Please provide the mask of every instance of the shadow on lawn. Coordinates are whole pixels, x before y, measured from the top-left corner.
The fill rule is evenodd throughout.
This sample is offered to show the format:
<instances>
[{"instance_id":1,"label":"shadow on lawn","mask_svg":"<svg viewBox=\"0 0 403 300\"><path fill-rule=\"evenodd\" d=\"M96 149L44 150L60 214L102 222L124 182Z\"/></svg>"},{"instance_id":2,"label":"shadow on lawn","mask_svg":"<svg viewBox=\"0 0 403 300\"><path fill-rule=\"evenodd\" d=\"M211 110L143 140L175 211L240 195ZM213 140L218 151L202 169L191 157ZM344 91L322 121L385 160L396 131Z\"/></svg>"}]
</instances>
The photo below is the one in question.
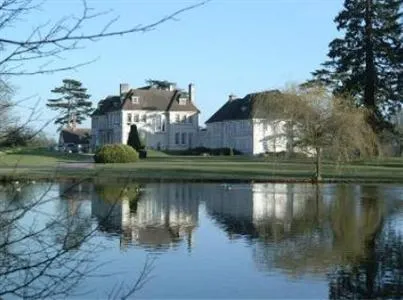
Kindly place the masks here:
<instances>
[{"instance_id":1,"label":"shadow on lawn","mask_svg":"<svg viewBox=\"0 0 403 300\"><path fill-rule=\"evenodd\" d=\"M367 166L383 167L398 168L403 168L403 158L398 157L396 158L381 158L370 160L362 161L358 161L351 163L352 165Z\"/></svg>"}]
</instances>

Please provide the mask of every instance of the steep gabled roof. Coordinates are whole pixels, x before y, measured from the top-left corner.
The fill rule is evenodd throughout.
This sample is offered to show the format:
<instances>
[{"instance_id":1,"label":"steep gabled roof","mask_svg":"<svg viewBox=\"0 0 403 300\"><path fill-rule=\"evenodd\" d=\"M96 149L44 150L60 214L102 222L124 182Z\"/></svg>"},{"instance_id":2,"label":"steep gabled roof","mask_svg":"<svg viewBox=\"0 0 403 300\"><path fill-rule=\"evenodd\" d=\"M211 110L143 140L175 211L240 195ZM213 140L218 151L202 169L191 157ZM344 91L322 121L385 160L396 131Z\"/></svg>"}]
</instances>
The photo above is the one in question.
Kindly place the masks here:
<instances>
[{"instance_id":1,"label":"steep gabled roof","mask_svg":"<svg viewBox=\"0 0 403 300\"><path fill-rule=\"evenodd\" d=\"M278 102L281 92L277 90L271 90L267 91L258 93L252 93L245 96L246 97L227 101L221 108L208 119L205 123L210 123L234 120L242 120L256 118L267 118L270 110L278 110Z\"/></svg>"},{"instance_id":2,"label":"steep gabled roof","mask_svg":"<svg viewBox=\"0 0 403 300\"><path fill-rule=\"evenodd\" d=\"M93 112L92 116L103 115L109 112L119 110L148 110L171 111L186 111L199 112L199 111L193 102L189 101L188 93L181 90L167 90L159 89L149 86L136 89L131 89L125 96L122 103L120 96L109 96L99 102L98 108ZM180 97L188 98L186 104L179 104L179 99ZM139 102L134 104L131 100L132 96L136 96L139 97Z\"/></svg>"},{"instance_id":3,"label":"steep gabled roof","mask_svg":"<svg viewBox=\"0 0 403 300\"><path fill-rule=\"evenodd\" d=\"M191 111L198 112L198 110L194 104L188 100L184 105L179 104L179 97L185 97L188 99L188 95L184 92L179 90L173 90L173 91L154 88L150 88L146 89L142 88L140 89L133 89L128 92L123 103L122 108L124 110L149 110L172 111ZM131 96L135 96L139 97L139 102L134 104L131 100Z\"/></svg>"}]
</instances>

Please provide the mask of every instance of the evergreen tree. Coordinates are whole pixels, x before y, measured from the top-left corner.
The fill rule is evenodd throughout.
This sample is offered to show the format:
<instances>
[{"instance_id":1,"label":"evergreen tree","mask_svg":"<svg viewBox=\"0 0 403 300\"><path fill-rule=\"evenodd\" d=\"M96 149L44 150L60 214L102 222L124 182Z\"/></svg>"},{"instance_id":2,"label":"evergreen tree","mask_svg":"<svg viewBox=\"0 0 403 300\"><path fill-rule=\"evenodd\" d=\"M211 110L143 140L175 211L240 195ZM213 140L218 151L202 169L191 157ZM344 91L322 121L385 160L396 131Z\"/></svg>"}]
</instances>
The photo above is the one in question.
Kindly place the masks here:
<instances>
[{"instance_id":1,"label":"evergreen tree","mask_svg":"<svg viewBox=\"0 0 403 300\"><path fill-rule=\"evenodd\" d=\"M81 82L73 79L63 79L63 86L54 88L51 92L60 95L60 98L48 99L47 106L54 110L61 112L59 116L53 123L59 125L59 130L66 126L69 128L74 128L76 124L80 124L93 112L92 103L89 99L91 95L87 94L87 89L83 87Z\"/></svg>"},{"instance_id":2,"label":"evergreen tree","mask_svg":"<svg viewBox=\"0 0 403 300\"><path fill-rule=\"evenodd\" d=\"M139 134L137 128L138 127L134 124L132 124L130 130L127 144L139 152L140 150L144 148L140 140Z\"/></svg>"},{"instance_id":3,"label":"evergreen tree","mask_svg":"<svg viewBox=\"0 0 403 300\"><path fill-rule=\"evenodd\" d=\"M173 82L170 82L166 80L160 80L148 79L147 81L146 79L146 84L147 84L158 89L169 89L171 85L172 86L176 86L177 85Z\"/></svg>"},{"instance_id":4,"label":"evergreen tree","mask_svg":"<svg viewBox=\"0 0 403 300\"><path fill-rule=\"evenodd\" d=\"M379 129L385 117L386 119L399 109L403 101L403 59L402 36L402 0L345 0L343 9L335 19L338 30L344 32L344 37L334 39L329 45L328 60L323 65L323 69L318 70L313 73L315 80L326 84L337 94L353 96L359 105L365 105L372 113L369 120L375 129Z\"/></svg>"}]
</instances>

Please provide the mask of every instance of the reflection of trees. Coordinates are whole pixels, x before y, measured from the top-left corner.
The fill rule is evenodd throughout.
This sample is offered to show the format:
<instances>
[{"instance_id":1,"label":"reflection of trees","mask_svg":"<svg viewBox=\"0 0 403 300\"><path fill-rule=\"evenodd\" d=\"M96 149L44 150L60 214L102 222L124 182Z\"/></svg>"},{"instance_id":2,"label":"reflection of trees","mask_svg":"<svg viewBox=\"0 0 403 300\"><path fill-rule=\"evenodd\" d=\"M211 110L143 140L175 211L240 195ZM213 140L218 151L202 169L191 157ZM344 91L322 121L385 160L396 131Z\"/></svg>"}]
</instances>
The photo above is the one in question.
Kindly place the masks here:
<instances>
[{"instance_id":1,"label":"reflection of trees","mask_svg":"<svg viewBox=\"0 0 403 300\"><path fill-rule=\"evenodd\" d=\"M5 194L6 198L1 199L0 216L1 223L0 230L0 296L11 295L23 298L39 299L66 295L82 278L85 274L85 268L88 264L87 255L72 254L69 249L53 242L53 234L55 229L60 227L60 220L64 217L57 214L50 216L52 212L52 186L40 185L40 189L31 186L28 193L23 193L23 188L14 190L19 195ZM6 190L11 191L7 186Z\"/></svg>"},{"instance_id":2,"label":"reflection of trees","mask_svg":"<svg viewBox=\"0 0 403 300\"><path fill-rule=\"evenodd\" d=\"M403 289L403 245L402 236L393 231L388 220L399 205L397 199L386 193L381 187L342 185L313 186L273 185L245 185L229 187L214 187L210 195L205 195L207 211L221 228L231 237L244 237L254 241L253 254L259 269L270 270L277 268L291 275L311 274L329 275L329 297L334 298L348 298L401 297Z\"/></svg>"},{"instance_id":3,"label":"reflection of trees","mask_svg":"<svg viewBox=\"0 0 403 300\"><path fill-rule=\"evenodd\" d=\"M91 216L88 209L85 205L87 197L92 190L92 185L85 184L80 186L81 182L71 183L65 182L61 185L43 184L20 186L0 186L0 298L10 296L32 299L65 298L89 275L99 267L93 260L94 256L98 253L100 245L92 242L92 238L99 229L98 225L91 227ZM111 290L112 297L125 299L137 291L147 281L153 266L152 261L147 260L136 281L132 284L126 285L120 282L119 289Z\"/></svg>"},{"instance_id":4,"label":"reflection of trees","mask_svg":"<svg viewBox=\"0 0 403 300\"><path fill-rule=\"evenodd\" d=\"M339 265L337 269L329 274L329 298L364 298L368 299L379 298L399 298L403 296L403 240L401 235L396 233L389 222L384 226L387 210L384 199L380 198L376 188L366 187L362 189L364 194L360 202L363 213L358 223L354 226L350 226L350 231L355 230L356 234L350 237L344 241L344 251L349 250L348 245L354 244L355 256L351 257Z\"/></svg>"},{"instance_id":5,"label":"reflection of trees","mask_svg":"<svg viewBox=\"0 0 403 300\"><path fill-rule=\"evenodd\" d=\"M80 182L76 183L66 182L59 182L59 198L57 201L57 210L60 214L58 223L54 228L57 242L62 244L65 249L78 249L81 243L92 230L91 226L92 223L90 211L85 207L85 203L90 200L92 189L92 185L87 182Z\"/></svg>"},{"instance_id":6,"label":"reflection of trees","mask_svg":"<svg viewBox=\"0 0 403 300\"><path fill-rule=\"evenodd\" d=\"M362 187L360 192L362 197L357 197L357 191L348 186L339 186L336 191L335 198L330 209L330 217L333 236L333 252L337 253L341 263L348 263L353 262L358 259L364 254L367 244L372 244L377 234L382 228L386 210L385 203L379 197L377 188L373 187Z\"/></svg>"},{"instance_id":7,"label":"reflection of trees","mask_svg":"<svg viewBox=\"0 0 403 300\"><path fill-rule=\"evenodd\" d=\"M260 267L265 269L278 268L290 274L316 273L329 275L329 298L368 298L401 297L403 289L403 243L402 236L396 233L387 221L390 215L394 210L396 204L383 198L379 188L366 186L358 187L343 185L338 185L332 192L330 201L323 198L321 188L318 188L319 193L312 193L316 198L308 199L306 203L305 217L295 220L293 234L281 239L267 238L266 234L261 235L256 228L256 246L254 251L255 259Z\"/></svg>"},{"instance_id":8,"label":"reflection of trees","mask_svg":"<svg viewBox=\"0 0 403 300\"><path fill-rule=\"evenodd\" d=\"M322 220L313 232L306 231L303 235L277 246L279 250L267 256L267 264L276 266L292 274L299 274L307 272L327 273L332 265L350 265L366 257L366 250L373 242L382 228L388 209L384 201L378 197L376 188L370 188L363 187L358 191L356 187L339 185L334 190L332 199L325 206L323 197L318 194L317 203L321 203L325 209ZM259 244L256 249L260 252L267 252L265 245Z\"/></svg>"},{"instance_id":9,"label":"reflection of trees","mask_svg":"<svg viewBox=\"0 0 403 300\"><path fill-rule=\"evenodd\" d=\"M192 196L192 186L188 185L172 184L151 184L143 186L102 185L96 188L97 193L92 201L92 211L105 231L121 234L121 240L123 248L129 244L134 243L148 247L163 249L176 245L186 237L189 245L191 245L191 234L197 222L198 207L198 203ZM108 218L103 217L110 212Z\"/></svg>"},{"instance_id":10,"label":"reflection of trees","mask_svg":"<svg viewBox=\"0 0 403 300\"><path fill-rule=\"evenodd\" d=\"M76 201L89 200L93 191L93 185L91 182L85 181L74 182L66 181L62 181L58 183L59 189L59 195L61 199L74 200Z\"/></svg>"},{"instance_id":11,"label":"reflection of trees","mask_svg":"<svg viewBox=\"0 0 403 300\"><path fill-rule=\"evenodd\" d=\"M395 231L390 226L386 226L386 228L377 239L370 240L366 245L364 256L353 264L340 266L337 270L329 274L329 297L333 299L360 298L364 299L385 298L389 298L400 299L403 295L403 241L402 236Z\"/></svg>"}]
</instances>

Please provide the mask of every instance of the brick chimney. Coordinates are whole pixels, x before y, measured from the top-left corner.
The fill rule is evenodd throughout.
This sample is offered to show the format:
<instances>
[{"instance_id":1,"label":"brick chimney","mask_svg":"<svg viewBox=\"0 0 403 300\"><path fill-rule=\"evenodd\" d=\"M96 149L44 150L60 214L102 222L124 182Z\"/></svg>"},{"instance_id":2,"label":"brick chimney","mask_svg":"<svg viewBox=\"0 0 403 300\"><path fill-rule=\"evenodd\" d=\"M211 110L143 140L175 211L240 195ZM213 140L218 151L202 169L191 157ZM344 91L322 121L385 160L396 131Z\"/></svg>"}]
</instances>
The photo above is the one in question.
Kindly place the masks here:
<instances>
[{"instance_id":1,"label":"brick chimney","mask_svg":"<svg viewBox=\"0 0 403 300\"><path fill-rule=\"evenodd\" d=\"M169 83L169 84L168 90L170 91L174 91L176 88L176 83Z\"/></svg>"},{"instance_id":2,"label":"brick chimney","mask_svg":"<svg viewBox=\"0 0 403 300\"><path fill-rule=\"evenodd\" d=\"M190 102L194 102L195 100L195 87L193 83L190 83L188 87L188 91L189 99Z\"/></svg>"}]
</instances>

